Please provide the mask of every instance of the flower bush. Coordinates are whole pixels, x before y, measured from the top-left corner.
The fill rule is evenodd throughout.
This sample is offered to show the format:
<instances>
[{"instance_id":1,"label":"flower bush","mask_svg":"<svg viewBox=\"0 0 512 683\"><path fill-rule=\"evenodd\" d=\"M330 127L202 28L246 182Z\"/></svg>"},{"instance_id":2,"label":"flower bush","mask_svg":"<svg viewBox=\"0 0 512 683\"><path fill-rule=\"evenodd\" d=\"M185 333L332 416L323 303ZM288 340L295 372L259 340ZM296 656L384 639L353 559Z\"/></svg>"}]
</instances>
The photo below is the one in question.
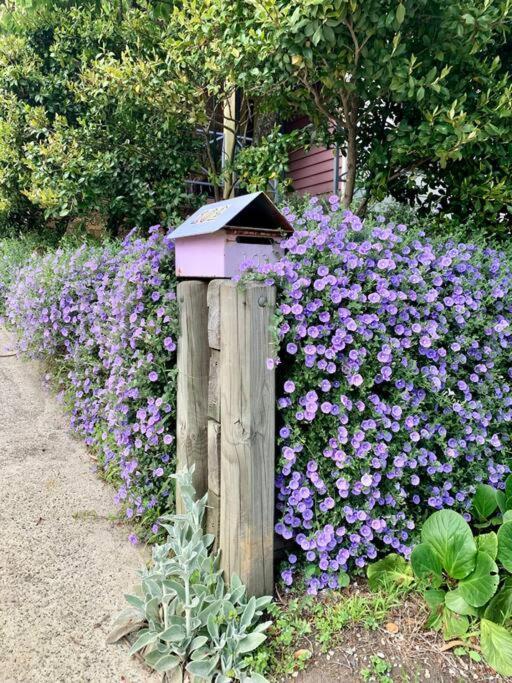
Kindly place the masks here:
<instances>
[{"instance_id":1,"label":"flower bush","mask_svg":"<svg viewBox=\"0 0 512 683\"><path fill-rule=\"evenodd\" d=\"M4 314L5 310L5 300L8 292L15 280L18 270L27 260L32 252L38 250L43 250L49 246L46 240L38 235L28 233L19 237L8 235L0 237L0 316Z\"/></svg>"},{"instance_id":2,"label":"flower bush","mask_svg":"<svg viewBox=\"0 0 512 683\"><path fill-rule=\"evenodd\" d=\"M381 217L371 227L349 212L340 212L337 197L333 197L327 210L315 198L301 216L287 212L296 232L284 243L285 257L276 264L249 268L244 277L259 277L278 285L278 335L281 347L279 372L280 455L276 477L278 517L275 531L294 545L282 577L287 584L293 583L296 566L304 566L309 593L345 584L347 569L364 566L381 552L392 549L408 557L416 523L430 509L453 508L465 514L477 482L489 482L499 488L510 469L511 406L512 280L508 261L495 250L447 240L432 241L421 231L408 231L404 225L387 224Z\"/></svg>"},{"instance_id":3,"label":"flower bush","mask_svg":"<svg viewBox=\"0 0 512 683\"><path fill-rule=\"evenodd\" d=\"M33 255L17 275L16 281L7 294L6 305L7 319L18 333L20 351L26 355L49 362L61 383L65 400L70 409L73 427L96 452L99 463L108 477L117 483L116 500L122 507L127 518L133 518L145 536L158 533L158 518L172 506L172 480L174 452L175 352L176 305L173 244L155 226L146 239L131 233L122 243L59 249L44 256ZM136 542L137 534L131 534L131 541Z\"/></svg>"},{"instance_id":4,"label":"flower bush","mask_svg":"<svg viewBox=\"0 0 512 683\"><path fill-rule=\"evenodd\" d=\"M280 353L270 364L279 363L279 458L276 476L278 517L275 530L290 543L289 561L281 575L291 585L299 567L304 568L309 593L346 585L348 571L365 566L380 554L391 550L407 557L416 538L415 525L430 511L451 507L470 519L470 498L479 482L501 488L510 468L511 418L512 277L509 259L491 247L427 237L418 226L413 229L378 218L362 222L356 215L340 211L337 198L332 198L328 209L314 199L304 209L286 211L296 230L284 243L284 256L277 264L247 267L244 278L258 277L277 285L279 305L276 324ZM11 271L5 309L8 320L17 330L21 352L50 363L60 382L76 429L93 448L107 477L117 483L116 498L127 518L136 520L136 532L150 537L159 532L158 519L172 508L172 479L174 467L176 311L173 245L155 226L146 238L132 232L123 243L66 247L45 255L35 253L13 279Z\"/></svg>"}]
</instances>

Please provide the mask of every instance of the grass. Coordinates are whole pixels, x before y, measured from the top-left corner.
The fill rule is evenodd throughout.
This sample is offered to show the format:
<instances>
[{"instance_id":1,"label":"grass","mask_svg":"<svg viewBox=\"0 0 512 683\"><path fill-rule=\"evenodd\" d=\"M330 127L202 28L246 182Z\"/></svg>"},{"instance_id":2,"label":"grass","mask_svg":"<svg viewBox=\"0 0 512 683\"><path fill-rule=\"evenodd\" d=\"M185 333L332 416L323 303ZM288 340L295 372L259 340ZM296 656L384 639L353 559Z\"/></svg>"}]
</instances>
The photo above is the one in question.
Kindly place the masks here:
<instances>
[{"instance_id":1,"label":"grass","mask_svg":"<svg viewBox=\"0 0 512 683\"><path fill-rule=\"evenodd\" d=\"M368 682L376 681L378 683L393 683L393 679L391 676L392 668L393 670L392 664L385 659L377 655L373 655L370 660L370 665L366 668L362 669L360 673L363 681Z\"/></svg>"},{"instance_id":2,"label":"grass","mask_svg":"<svg viewBox=\"0 0 512 683\"><path fill-rule=\"evenodd\" d=\"M251 657L251 665L254 670L264 675L270 680L279 680L307 668L308 662L315 650L325 653L343 641L343 630L349 627L358 625L370 630L375 630L381 625L391 611L400 605L406 592L405 588L393 586L379 593L372 593L364 586L353 584L350 588L339 591L327 591L320 596L293 595L272 604L269 610L273 623L269 631L269 637L265 644ZM384 678L386 671L382 670L380 678L374 678L374 672L370 672L368 680L377 680L384 683L389 679ZM373 665L380 669L384 666L380 660Z\"/></svg>"}]
</instances>

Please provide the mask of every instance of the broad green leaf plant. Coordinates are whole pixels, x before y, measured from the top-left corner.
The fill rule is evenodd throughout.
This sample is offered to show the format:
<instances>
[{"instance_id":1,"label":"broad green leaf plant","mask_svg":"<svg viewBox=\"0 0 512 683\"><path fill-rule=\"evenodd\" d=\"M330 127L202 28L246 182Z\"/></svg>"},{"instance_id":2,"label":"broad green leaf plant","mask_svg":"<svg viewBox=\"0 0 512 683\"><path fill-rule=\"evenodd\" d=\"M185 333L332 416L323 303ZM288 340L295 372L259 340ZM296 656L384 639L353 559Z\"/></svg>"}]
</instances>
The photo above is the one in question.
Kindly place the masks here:
<instances>
[{"instance_id":1,"label":"broad green leaf plant","mask_svg":"<svg viewBox=\"0 0 512 683\"><path fill-rule=\"evenodd\" d=\"M409 565L401 556L391 555L368 568L368 579L373 590L389 582L406 584L418 580L430 610L427 626L442 632L445 639L468 639L479 634L482 653L487 663L503 676L512 676L512 474L506 481L505 491L481 483L476 489L471 508L473 526L478 532L491 526L495 529L476 535L463 516L450 509L437 511L425 521L421 533L421 542L413 549Z\"/></svg>"},{"instance_id":2,"label":"broad green leaf plant","mask_svg":"<svg viewBox=\"0 0 512 683\"><path fill-rule=\"evenodd\" d=\"M203 521L206 505L206 496L196 501L191 471L186 471L176 476L184 506L184 513L166 516L162 525L168 533L167 543L153 547L153 561L149 569L140 570L141 583L136 593L125 596L130 606L121 613L115 623L108 642L114 642L133 632L136 637L130 651L131 655L140 652L148 666L178 680L202 680L223 683L238 681L245 683L265 683L265 678L259 674L247 671L246 655L262 644L266 638L265 632L272 622L260 622L264 608L271 603L271 597L247 598L245 586L235 574L231 579L230 585L226 586L219 567L219 553L212 555L209 550L215 537L203 532Z\"/></svg>"}]
</instances>

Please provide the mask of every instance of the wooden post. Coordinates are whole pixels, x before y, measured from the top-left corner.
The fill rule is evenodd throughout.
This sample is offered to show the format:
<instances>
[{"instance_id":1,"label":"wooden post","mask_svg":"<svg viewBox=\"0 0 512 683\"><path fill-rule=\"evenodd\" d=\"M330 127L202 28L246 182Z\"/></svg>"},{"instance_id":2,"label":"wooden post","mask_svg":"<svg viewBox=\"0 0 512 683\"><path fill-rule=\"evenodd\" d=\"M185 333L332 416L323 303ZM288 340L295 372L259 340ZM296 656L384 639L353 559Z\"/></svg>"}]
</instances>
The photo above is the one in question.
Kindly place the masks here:
<instances>
[{"instance_id":1,"label":"wooden post","mask_svg":"<svg viewBox=\"0 0 512 683\"><path fill-rule=\"evenodd\" d=\"M177 360L178 371L177 390L177 471L195 466L193 481L198 498L206 494L208 487L208 453L207 420L209 363L207 292L207 283L200 281L185 281L178 284L177 293L180 315L180 330ZM183 511L179 490L177 490L176 508L178 513Z\"/></svg>"},{"instance_id":2,"label":"wooden post","mask_svg":"<svg viewBox=\"0 0 512 683\"><path fill-rule=\"evenodd\" d=\"M220 348L221 465L220 470L220 533L221 565L228 581L232 573L237 573L246 585L249 595L272 594L273 588L275 402L275 384L274 371L267 368L266 361L272 355L270 329L275 302L275 289L258 283L251 283L243 286L231 281L223 281L220 286Z\"/></svg>"},{"instance_id":3,"label":"wooden post","mask_svg":"<svg viewBox=\"0 0 512 683\"><path fill-rule=\"evenodd\" d=\"M215 541L213 547L214 552L218 549L220 530L220 446L221 421L219 376L220 368L220 293L221 280L214 280L209 283L207 296L208 306L208 336L210 351L210 369L208 391L208 492L207 531L215 536Z\"/></svg>"}]
</instances>

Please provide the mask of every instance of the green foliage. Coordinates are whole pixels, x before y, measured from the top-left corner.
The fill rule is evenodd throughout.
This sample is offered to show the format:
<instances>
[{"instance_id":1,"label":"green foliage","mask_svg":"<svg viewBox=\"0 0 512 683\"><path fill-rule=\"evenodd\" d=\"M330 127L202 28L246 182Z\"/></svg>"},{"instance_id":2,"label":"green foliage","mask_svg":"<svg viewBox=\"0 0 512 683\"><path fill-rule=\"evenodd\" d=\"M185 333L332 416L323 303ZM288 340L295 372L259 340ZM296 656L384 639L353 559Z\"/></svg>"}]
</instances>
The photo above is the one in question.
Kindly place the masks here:
<instances>
[{"instance_id":1,"label":"green foliage","mask_svg":"<svg viewBox=\"0 0 512 683\"><path fill-rule=\"evenodd\" d=\"M156 22L149 8L128 8L121 15L114 4L85 3L64 12L48 3L41 3L29 12L18 6L9 13L8 29L0 33L0 221L33 222L41 218L64 223L75 217L93 218L110 228L160 222L165 224L178 219L193 198L186 194L185 179L197 165L198 139L186 118L162 96L141 97L142 90L154 94L173 73L153 69L153 63L164 64L165 54L161 47L165 24Z\"/></svg>"},{"instance_id":2,"label":"green foliage","mask_svg":"<svg viewBox=\"0 0 512 683\"><path fill-rule=\"evenodd\" d=\"M380 590L375 593L368 593L356 588L346 591L326 591L320 596L305 595L301 593L298 597L292 597L281 603L273 602L268 609L273 621L268 633L269 637L262 647L249 657L251 667L263 674L271 674L272 681L294 675L307 667L308 662L313 655L312 642L318 643L321 652L326 652L337 645L343 643L344 630L357 625L370 630L377 629L388 616L390 612L401 604L405 595L410 587L406 585L393 585L389 581L386 590Z\"/></svg>"},{"instance_id":3,"label":"green foliage","mask_svg":"<svg viewBox=\"0 0 512 683\"><path fill-rule=\"evenodd\" d=\"M147 665L161 673L182 669L201 679L223 683L234 680L249 683L266 681L260 674L247 672L246 655L255 650L264 642L270 622L259 623L262 612L271 602L271 597L246 599L244 584L234 575L229 586L225 585L219 566L219 555L211 556L209 550L214 539L211 534L205 534L202 529L207 497L197 500L192 483L192 472L186 471L176 476L184 506L184 513L165 516L163 526L168 534L166 543L153 546L153 562L150 568L142 570L140 587L136 594L125 596L130 606L119 615L109 641L114 642L125 635L135 632L136 638L130 653L142 652Z\"/></svg>"},{"instance_id":4,"label":"green foliage","mask_svg":"<svg viewBox=\"0 0 512 683\"><path fill-rule=\"evenodd\" d=\"M498 505L498 491L490 485L480 484L477 489L473 498L471 511L472 513L478 521L484 521L488 519L496 509Z\"/></svg>"},{"instance_id":5,"label":"green foliage","mask_svg":"<svg viewBox=\"0 0 512 683\"><path fill-rule=\"evenodd\" d=\"M424 524L421 534L422 544L426 545L434 556L440 560L442 567L452 578L461 579L469 574L473 568L477 551L475 542L470 527L461 515L450 510L443 510L430 516ZM413 569L415 564L411 557Z\"/></svg>"},{"instance_id":6,"label":"green foliage","mask_svg":"<svg viewBox=\"0 0 512 683\"><path fill-rule=\"evenodd\" d=\"M250 35L248 3L189 2L166 4L146 0L136 3L61 2L67 11L44 0L33 3L19 3L5 11L0 31L0 214L6 222L15 219L29 224L41 218L65 223L79 216L111 228L178 221L200 198L186 192L190 178L211 182L217 199L230 194L236 170L241 187L265 187L281 174L286 165L289 146L295 142L298 134L281 135L276 125L276 113L259 106L270 85L266 79L255 79L254 67L260 61L258 36ZM231 148L218 137L224 126L235 140ZM226 102L236 100L233 121L225 117ZM253 147L238 158L239 148L252 139ZM244 34L248 39L240 50L239 40Z\"/></svg>"},{"instance_id":7,"label":"green foliage","mask_svg":"<svg viewBox=\"0 0 512 683\"><path fill-rule=\"evenodd\" d=\"M504 676L512 676L512 635L510 630L485 618L481 620L481 642L482 652L487 662L499 673Z\"/></svg>"},{"instance_id":8,"label":"green foliage","mask_svg":"<svg viewBox=\"0 0 512 683\"><path fill-rule=\"evenodd\" d=\"M469 638L479 625L482 652L488 664L503 676L512 675L512 578L507 572L512 573L512 521L507 521L512 505L512 474L506 480L505 491L497 490L483 483L478 486L472 501L472 509L477 527L498 525L497 533L492 531L474 536L470 526L461 515L451 510L442 510L434 513L424 523L421 533L421 543L413 549L410 562L413 574L423 587L425 599L431 610L426 626L442 632L445 639ZM368 576L371 586L376 589L385 582L396 582L406 573L407 567L399 565L395 554L368 567Z\"/></svg>"},{"instance_id":9,"label":"green foliage","mask_svg":"<svg viewBox=\"0 0 512 683\"><path fill-rule=\"evenodd\" d=\"M476 211L487 220L510 221L512 192L511 175L512 143L510 61L510 38L512 6L510 0L452 3L441 0L330 0L319 2L308 0L257 0L255 25L264 37L260 53L266 70L280 87L273 92L275 105L288 109L294 103L296 113L307 114L328 143L337 140L348 157L348 172L344 198L346 206L352 202L356 175L362 178L367 196L382 199L386 194L408 201L418 200L427 209L439 207L454 214L467 216Z\"/></svg>"},{"instance_id":10,"label":"green foliage","mask_svg":"<svg viewBox=\"0 0 512 683\"><path fill-rule=\"evenodd\" d=\"M508 521L499 528L497 536L498 536L498 553L497 555L498 559L509 572L512 572L512 521Z\"/></svg>"},{"instance_id":11,"label":"green foliage","mask_svg":"<svg viewBox=\"0 0 512 683\"><path fill-rule=\"evenodd\" d=\"M376 592L379 588L384 588L389 587L389 584L407 586L411 584L413 580L413 576L410 566L403 557L393 553L382 559L370 565L367 572L368 581L371 589Z\"/></svg>"},{"instance_id":12,"label":"green foliage","mask_svg":"<svg viewBox=\"0 0 512 683\"><path fill-rule=\"evenodd\" d=\"M360 673L363 681L375 681L378 683L393 683L393 679L391 676L392 668L393 670L392 664L379 655L372 655L370 659L370 666L362 669Z\"/></svg>"},{"instance_id":13,"label":"green foliage","mask_svg":"<svg viewBox=\"0 0 512 683\"><path fill-rule=\"evenodd\" d=\"M362 184L363 203L388 196L465 219L476 213L492 232L505 232L510 221L512 145L510 63L511 0L450 4L440 0L324 0L235 0L188 0L178 3L143 1L90 2L26 0L5 7L0 18L0 217L29 224L43 217L60 222L97 212L108 225L175 221L190 204L185 181L191 177L212 182L216 198L229 195L235 181L241 188L260 189L281 180L298 133L283 133L279 127L284 121L306 116L311 122L305 143L339 144L349 160L344 205L353 201L357 178ZM221 145L218 133L225 124L234 144ZM232 102L237 115L226 115L226 102ZM253 145L239 152L249 139Z\"/></svg>"},{"instance_id":14,"label":"green foliage","mask_svg":"<svg viewBox=\"0 0 512 683\"><path fill-rule=\"evenodd\" d=\"M300 142L303 137L299 131L293 131L287 134L283 133L277 125L267 135L260 139L257 145L248 146L239 152L234 163L234 169L240 186L250 192L257 191L266 188L269 183L273 183L278 190L284 191L290 187L291 179L286 177L288 165L288 156L290 151L301 146Z\"/></svg>"}]
</instances>

